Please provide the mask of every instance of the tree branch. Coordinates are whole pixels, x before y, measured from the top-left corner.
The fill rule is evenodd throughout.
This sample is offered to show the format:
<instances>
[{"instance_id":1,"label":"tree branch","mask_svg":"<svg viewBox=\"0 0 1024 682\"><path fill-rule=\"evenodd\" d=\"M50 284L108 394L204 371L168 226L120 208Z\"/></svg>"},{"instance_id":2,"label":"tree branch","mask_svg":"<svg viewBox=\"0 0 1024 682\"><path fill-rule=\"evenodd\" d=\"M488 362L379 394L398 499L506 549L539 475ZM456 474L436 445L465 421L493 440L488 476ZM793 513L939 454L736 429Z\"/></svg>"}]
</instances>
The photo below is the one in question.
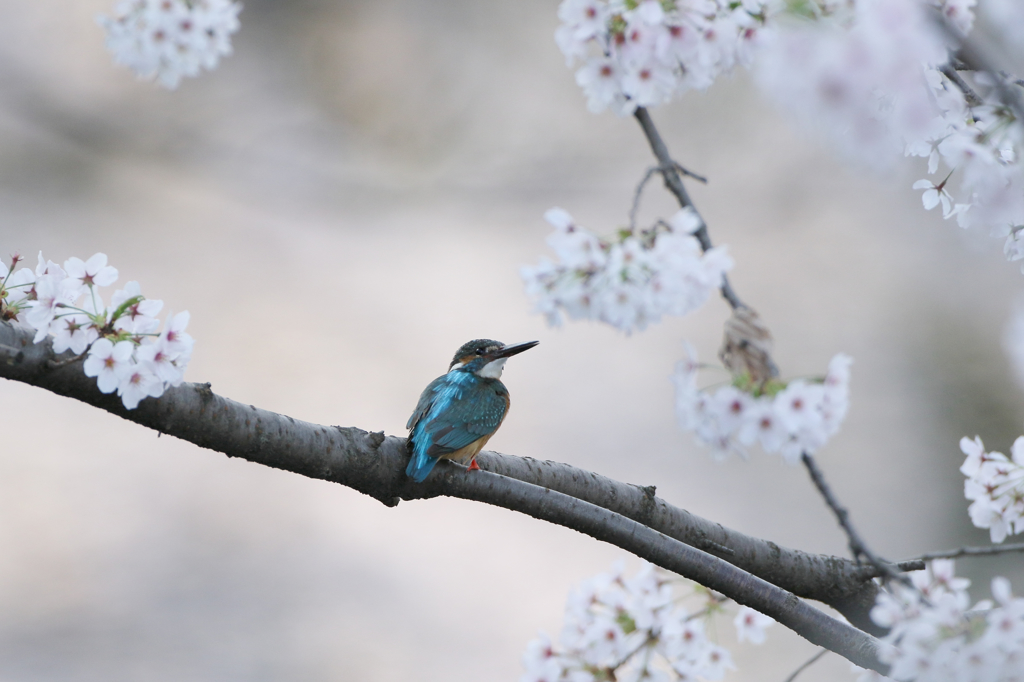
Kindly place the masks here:
<instances>
[{"instance_id":1,"label":"tree branch","mask_svg":"<svg viewBox=\"0 0 1024 682\"><path fill-rule=\"evenodd\" d=\"M136 410L127 411L116 396L101 394L92 379L85 376L79 362L53 367L50 362L67 356L54 357L49 341L32 345L30 329L0 322L0 345L11 349L0 353L0 376L28 383L100 408L125 419L228 455L348 486L394 507L402 499L423 499L444 495L496 505L573 529L622 548L774 618L815 644L831 649L860 666L884 672L886 667L875 656L877 641L865 633L832 618L805 603L796 596L729 563L616 512L567 494L490 471L470 472L444 461L424 483L415 484L403 474L408 457L405 439L349 428L312 424L226 399L213 393L209 384L184 384L169 390L159 399L145 399ZM504 463L506 469L549 470L545 463L489 454L480 464ZM654 498L653 490L618 484L616 492L632 488L644 497L646 514L652 517L668 506ZM600 483L596 475L576 470L576 474Z\"/></svg>"},{"instance_id":2,"label":"tree branch","mask_svg":"<svg viewBox=\"0 0 1024 682\"><path fill-rule=\"evenodd\" d=\"M869 612L874 605L878 589L871 579L879 574L873 567L861 566L846 559L785 548L769 541L745 535L671 505L655 495L655 486L643 487L624 483L566 464L487 452L478 456L478 462L486 470L552 489L610 510L715 556L801 597L821 601L836 609L858 628L877 635L885 631L870 620Z\"/></svg>"},{"instance_id":3,"label":"tree branch","mask_svg":"<svg viewBox=\"0 0 1024 682\"><path fill-rule=\"evenodd\" d=\"M963 78L954 68L951 64L945 64L940 70L945 76L959 88L964 95L966 103L972 107L981 106L984 102Z\"/></svg>"},{"instance_id":4,"label":"tree branch","mask_svg":"<svg viewBox=\"0 0 1024 682\"><path fill-rule=\"evenodd\" d=\"M1024 543L997 546L983 547L964 547L952 550L940 551L924 554L915 558L914 560L923 562L937 559L982 556L989 556L1010 553L1024 552Z\"/></svg>"},{"instance_id":5,"label":"tree branch","mask_svg":"<svg viewBox=\"0 0 1024 682\"><path fill-rule=\"evenodd\" d=\"M789 676L786 678L785 682L792 682L806 669L818 661L830 651L826 649L822 649L801 665Z\"/></svg>"},{"instance_id":6,"label":"tree branch","mask_svg":"<svg viewBox=\"0 0 1024 682\"><path fill-rule=\"evenodd\" d=\"M748 536L678 508L657 497L655 486L643 487L620 482L567 464L483 451L476 459L485 470L556 491L619 514L684 543L715 556L800 597L820 601L841 612L854 626L875 635L885 632L869 619L879 589L871 579L880 573L844 558L814 554L782 547L773 542ZM85 377L78 365L72 372L55 376L49 344L32 345L32 331L0 323L0 376L33 384L88 403L150 427L230 455L242 444L220 440L196 440L198 424L191 425L186 435L164 429L165 424L140 421L135 415L161 401L145 400L136 411L125 411L116 397L99 395L94 381ZM370 491L346 479L335 481L353 487L389 505L398 504L398 493L381 494L380 490ZM325 463L311 463L304 469L276 465L273 461L253 460L320 479ZM180 409L166 419L190 419L191 411L179 417ZM313 448L321 446L316 440L297 446ZM254 418L248 414L241 422L248 427ZM202 395L210 389L198 384L197 390ZM272 420L287 419L272 413L267 413ZM395 487L405 479L398 471ZM274 428L263 421L260 429ZM369 437L383 439L383 432Z\"/></svg>"},{"instance_id":7,"label":"tree branch","mask_svg":"<svg viewBox=\"0 0 1024 682\"><path fill-rule=\"evenodd\" d=\"M935 11L933 15L941 31L947 36L959 42L959 48L952 57L951 61L956 64L954 68L978 72L985 72L991 75L994 84L996 93L1003 105L1013 112L1014 116L1018 122L1024 124L1024 103L1018 93L1006 83L1000 70L994 67L990 59L979 46L962 33L953 24L949 22L941 12Z\"/></svg>"},{"instance_id":8,"label":"tree branch","mask_svg":"<svg viewBox=\"0 0 1024 682\"><path fill-rule=\"evenodd\" d=\"M861 538L850 520L848 510L839 503L824 478L823 474L810 454L804 451L801 456L802 461L807 469L813 482L829 507L835 515L841 527L847 535L850 550L857 562L863 556L878 573L879 577L906 582L906 578L900 575L893 565L874 554Z\"/></svg>"},{"instance_id":9,"label":"tree branch","mask_svg":"<svg viewBox=\"0 0 1024 682\"><path fill-rule=\"evenodd\" d=\"M666 187L677 199L682 208L691 208L700 220L701 226L694 234L705 252L713 247L708 232L706 223L697 211L684 186L678 170L682 166L673 160L665 144L645 107L638 107L634 113L659 163L658 170L662 173ZM732 289L727 277L723 275L721 290L722 295L733 309L745 306Z\"/></svg>"}]
</instances>

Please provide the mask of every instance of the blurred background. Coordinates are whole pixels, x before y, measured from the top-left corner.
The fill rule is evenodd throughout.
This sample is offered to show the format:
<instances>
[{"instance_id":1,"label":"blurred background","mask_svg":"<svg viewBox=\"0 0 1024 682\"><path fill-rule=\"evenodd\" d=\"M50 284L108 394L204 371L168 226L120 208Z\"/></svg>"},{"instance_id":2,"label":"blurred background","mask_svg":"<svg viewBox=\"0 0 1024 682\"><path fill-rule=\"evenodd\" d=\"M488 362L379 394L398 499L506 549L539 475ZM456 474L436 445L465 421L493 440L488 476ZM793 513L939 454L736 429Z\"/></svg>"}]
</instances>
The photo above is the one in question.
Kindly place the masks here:
<instances>
[{"instance_id":1,"label":"blurred background","mask_svg":"<svg viewBox=\"0 0 1024 682\"><path fill-rule=\"evenodd\" d=\"M0 13L0 253L43 254L57 261L105 252L122 275L174 311L189 309L196 348L186 379L211 382L217 393L301 419L400 434L420 392L470 337L542 341L538 348L511 361L504 376L514 405L491 449L564 462L646 486L676 505L744 532L804 550L845 555L845 539L802 471L763 454L717 464L674 424L669 376L687 338L707 360L715 356L728 308L717 298L686 319L670 319L630 338L598 324L577 323L553 330L529 310L517 269L546 253L544 211L557 204L589 228L606 234L626 222L635 186L653 160L634 120L590 114L554 42L555 2L246 0L232 58L169 93L112 64L94 15L112 11L112 0L3 2ZM23 384L2 382L0 394L0 682L517 680L523 647L541 629L557 635L568 589L624 555L576 533L484 505L444 499L386 507L349 489L227 458ZM989 542L967 518L958 439L979 434L990 448L1005 451L1024 428L1023 398L1001 349L1002 329L1024 281L994 243L924 211L911 185L924 171L909 162L883 177L845 165L824 145L790 128L740 72L653 114L677 160L711 181L689 187L717 242L730 245L734 287L771 327L784 376L820 374L837 351L855 357L851 414L818 460L875 550L896 560L934 549ZM766 647L736 646L734 680L781 680L814 652L814 647L776 626ZM993 573L1024 581L1019 557L959 562L980 600ZM802 675L802 681L847 679L848 663L831 655ZM651 183L641 213L648 222L675 209L657 183ZM732 625L721 623L720 642L732 644Z\"/></svg>"}]
</instances>

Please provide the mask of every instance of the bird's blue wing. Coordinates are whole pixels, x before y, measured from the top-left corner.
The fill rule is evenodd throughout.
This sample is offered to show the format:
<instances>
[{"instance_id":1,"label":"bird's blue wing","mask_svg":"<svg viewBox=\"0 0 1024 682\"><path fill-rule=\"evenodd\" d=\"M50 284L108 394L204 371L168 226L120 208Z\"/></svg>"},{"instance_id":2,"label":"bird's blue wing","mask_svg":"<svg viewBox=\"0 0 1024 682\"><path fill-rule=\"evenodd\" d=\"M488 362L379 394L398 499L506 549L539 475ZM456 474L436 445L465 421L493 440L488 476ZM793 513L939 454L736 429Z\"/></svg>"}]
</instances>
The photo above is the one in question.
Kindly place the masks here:
<instances>
[{"instance_id":1,"label":"bird's blue wing","mask_svg":"<svg viewBox=\"0 0 1024 682\"><path fill-rule=\"evenodd\" d=\"M421 394L417 406L407 422L406 428L410 430L414 429L418 422L426 416L434 402L438 392L439 388L443 387L446 376L442 375L430 383Z\"/></svg>"},{"instance_id":2,"label":"bird's blue wing","mask_svg":"<svg viewBox=\"0 0 1024 682\"><path fill-rule=\"evenodd\" d=\"M502 422L508 407L507 392L502 385L495 381L465 389L459 399L453 400L448 408L427 426L427 430L430 434L432 443L427 453L432 456L436 457L456 451L483 437L488 436L495 432Z\"/></svg>"}]
</instances>

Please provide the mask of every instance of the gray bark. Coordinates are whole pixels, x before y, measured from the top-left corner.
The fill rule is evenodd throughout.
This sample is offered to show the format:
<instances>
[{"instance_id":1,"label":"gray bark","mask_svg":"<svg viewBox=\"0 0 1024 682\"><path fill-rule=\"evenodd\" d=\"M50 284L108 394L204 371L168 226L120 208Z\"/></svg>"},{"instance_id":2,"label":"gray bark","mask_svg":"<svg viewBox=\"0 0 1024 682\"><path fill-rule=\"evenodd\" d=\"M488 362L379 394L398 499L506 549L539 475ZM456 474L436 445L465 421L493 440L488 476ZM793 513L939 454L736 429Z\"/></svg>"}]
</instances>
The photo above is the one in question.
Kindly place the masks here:
<instances>
[{"instance_id":1,"label":"gray bark","mask_svg":"<svg viewBox=\"0 0 1024 682\"><path fill-rule=\"evenodd\" d=\"M493 504L563 526L617 546L774 618L811 642L835 651L858 665L885 673L886 666L876 658L876 640L868 634L827 615L797 598L804 595L862 615L874 600L873 586L863 568L840 558L807 554L743 535L669 505L654 495L654 489L624 484L568 465L485 452L477 460L485 471L473 472L442 461L422 484L413 483L403 474L408 458L405 439L349 427L317 425L233 401L213 393L209 384L181 384L157 399L144 399L135 411L125 409L116 395L104 395L82 369L82 360L53 354L49 341L33 345L31 329L0 321L0 377L27 383L86 403L152 429L234 457L351 487L392 507L403 500L450 496Z\"/></svg>"}]
</instances>

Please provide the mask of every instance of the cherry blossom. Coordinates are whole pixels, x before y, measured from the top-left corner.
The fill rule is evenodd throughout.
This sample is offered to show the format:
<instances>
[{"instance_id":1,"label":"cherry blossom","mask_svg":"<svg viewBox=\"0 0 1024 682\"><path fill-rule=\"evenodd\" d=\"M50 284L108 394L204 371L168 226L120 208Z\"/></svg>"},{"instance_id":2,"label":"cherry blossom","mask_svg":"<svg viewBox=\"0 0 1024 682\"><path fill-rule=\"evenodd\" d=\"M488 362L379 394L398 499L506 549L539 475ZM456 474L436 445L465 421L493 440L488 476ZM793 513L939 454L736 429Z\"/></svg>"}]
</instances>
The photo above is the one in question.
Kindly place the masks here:
<instances>
[{"instance_id":1,"label":"cherry blossom","mask_svg":"<svg viewBox=\"0 0 1024 682\"><path fill-rule=\"evenodd\" d=\"M692 228L695 222L691 208L681 211L670 221L647 231L629 230L621 232L616 239L606 240L575 224L570 215L560 208L548 210L544 217L557 229L547 240L559 259L556 263L543 258L537 266L525 266L521 270L527 293L533 300L537 311L545 314L550 324L560 324L563 313L571 319L597 319L627 332L642 330L665 315L685 315L701 306L722 283L724 274L733 264L723 246L703 252L697 239L679 227Z\"/></svg>"},{"instance_id":2,"label":"cherry blossom","mask_svg":"<svg viewBox=\"0 0 1024 682\"><path fill-rule=\"evenodd\" d=\"M936 7L955 33L969 34L974 22L974 0L857 0L840 9L818 13L812 21L784 21L778 16L758 45L756 71L761 88L805 128L818 130L849 156L875 168L892 165L902 150L905 155L926 158L928 174L942 173L942 181L922 180L915 183L926 210L941 205L944 219L956 218L961 227L980 227L1005 240L1004 252L1012 261L1024 257L1017 231L1024 222L1024 168L1020 161L1024 129L1000 99L999 85L990 74L959 72L949 66L950 38L934 19ZM1009 2L993 2L994 13L1014 14Z\"/></svg>"},{"instance_id":3,"label":"cherry blossom","mask_svg":"<svg viewBox=\"0 0 1024 682\"><path fill-rule=\"evenodd\" d=\"M575 77L586 95L589 109L596 114L609 108L621 115L629 115L639 106L651 107L661 104L690 89L707 89L718 75L730 71L737 62L750 64L753 44L757 42L767 14L768 1L753 0L737 3L719 0L562 0L558 13L561 24L555 34L556 41L570 66L579 61L583 63Z\"/></svg>"},{"instance_id":4,"label":"cherry blossom","mask_svg":"<svg viewBox=\"0 0 1024 682\"><path fill-rule=\"evenodd\" d=\"M687 583L670 577L645 561L634 576L625 576L623 564L619 562L607 573L598 574L577 587L568 598L564 625L559 645L542 633L528 645L523 660L525 671L520 682L570 682L600 679L661 680L665 681L720 680L728 670L734 668L729 651L710 640L704 628L712 617L726 608L721 598L700 588L691 591L673 588ZM764 630L773 620L741 606L735 622L740 641L764 642Z\"/></svg>"},{"instance_id":5,"label":"cherry blossom","mask_svg":"<svg viewBox=\"0 0 1024 682\"><path fill-rule=\"evenodd\" d=\"M114 55L115 61L132 69L141 79L157 79L167 89L175 89L183 76L197 76L201 68L214 69L220 58L231 53L230 37L238 28L238 15L242 6L232 0L122 0L115 6L113 18L101 16L96 20L106 31L108 48Z\"/></svg>"},{"instance_id":6,"label":"cherry blossom","mask_svg":"<svg viewBox=\"0 0 1024 682\"><path fill-rule=\"evenodd\" d=\"M733 622L737 631L737 638L739 642L749 641L754 644L760 644L764 642L766 636L764 630L775 623L773 619L745 606L741 606Z\"/></svg>"},{"instance_id":7,"label":"cherry blossom","mask_svg":"<svg viewBox=\"0 0 1024 682\"><path fill-rule=\"evenodd\" d=\"M111 393L118 389L122 378L129 368L134 346L128 341L120 341L115 344L109 338L102 338L93 343L84 364L84 373L90 377L96 377L99 389L104 393Z\"/></svg>"},{"instance_id":8,"label":"cherry blossom","mask_svg":"<svg viewBox=\"0 0 1024 682\"><path fill-rule=\"evenodd\" d=\"M676 388L676 415L681 428L694 432L698 442L711 448L714 457L723 458L732 453L746 456L746 448L758 443L766 453L780 453L789 464L798 462L803 452L813 453L822 447L839 429L849 405L849 369L852 359L843 353L832 358L824 378L815 381L795 380L786 384L773 380L762 386L746 385L746 379L741 377L736 383L705 390L698 389L697 374L701 367L691 346L687 345L688 358L678 363L672 378Z\"/></svg>"},{"instance_id":9,"label":"cherry blossom","mask_svg":"<svg viewBox=\"0 0 1024 682\"><path fill-rule=\"evenodd\" d=\"M1010 458L999 452L986 452L979 436L972 440L965 437L960 442L961 449L967 458L959 470L968 478L965 482L965 497L972 502L968 509L969 516L976 527L989 529L992 542L1002 542L1009 535L1024 532L1024 436L1020 436L1012 445Z\"/></svg>"},{"instance_id":10,"label":"cherry blossom","mask_svg":"<svg viewBox=\"0 0 1024 682\"><path fill-rule=\"evenodd\" d=\"M991 587L994 602L986 600L971 606L967 589L970 581L955 576L953 560L934 560L926 570L910 573L911 586L891 582L880 594L871 613L873 622L890 630L882 639L885 646L879 650L879 658L891 666L890 678L903 681L932 682L956 682L974 680L986 682L1012 682L1020 679L1021 661L1024 654L1024 599L1014 598L1008 581L1001 577L994 578ZM889 679L868 675L860 679Z\"/></svg>"},{"instance_id":11,"label":"cherry blossom","mask_svg":"<svg viewBox=\"0 0 1024 682\"><path fill-rule=\"evenodd\" d=\"M44 259L40 252L36 269L17 268L20 257L14 258L10 267L0 264L0 319L25 323L36 330L35 344L50 338L54 353L70 352L84 357L83 370L88 377L95 377L102 393L117 392L126 408L135 409L143 398L160 396L167 388L181 384L194 344L193 338L185 331L189 320L188 311L168 315L163 327L157 317L164 305L161 301L144 298L138 282L130 282L111 296L108 307L98 289L114 284L118 275L117 270L107 264L106 254L98 253L85 261L71 257L62 266Z\"/></svg>"}]
</instances>

